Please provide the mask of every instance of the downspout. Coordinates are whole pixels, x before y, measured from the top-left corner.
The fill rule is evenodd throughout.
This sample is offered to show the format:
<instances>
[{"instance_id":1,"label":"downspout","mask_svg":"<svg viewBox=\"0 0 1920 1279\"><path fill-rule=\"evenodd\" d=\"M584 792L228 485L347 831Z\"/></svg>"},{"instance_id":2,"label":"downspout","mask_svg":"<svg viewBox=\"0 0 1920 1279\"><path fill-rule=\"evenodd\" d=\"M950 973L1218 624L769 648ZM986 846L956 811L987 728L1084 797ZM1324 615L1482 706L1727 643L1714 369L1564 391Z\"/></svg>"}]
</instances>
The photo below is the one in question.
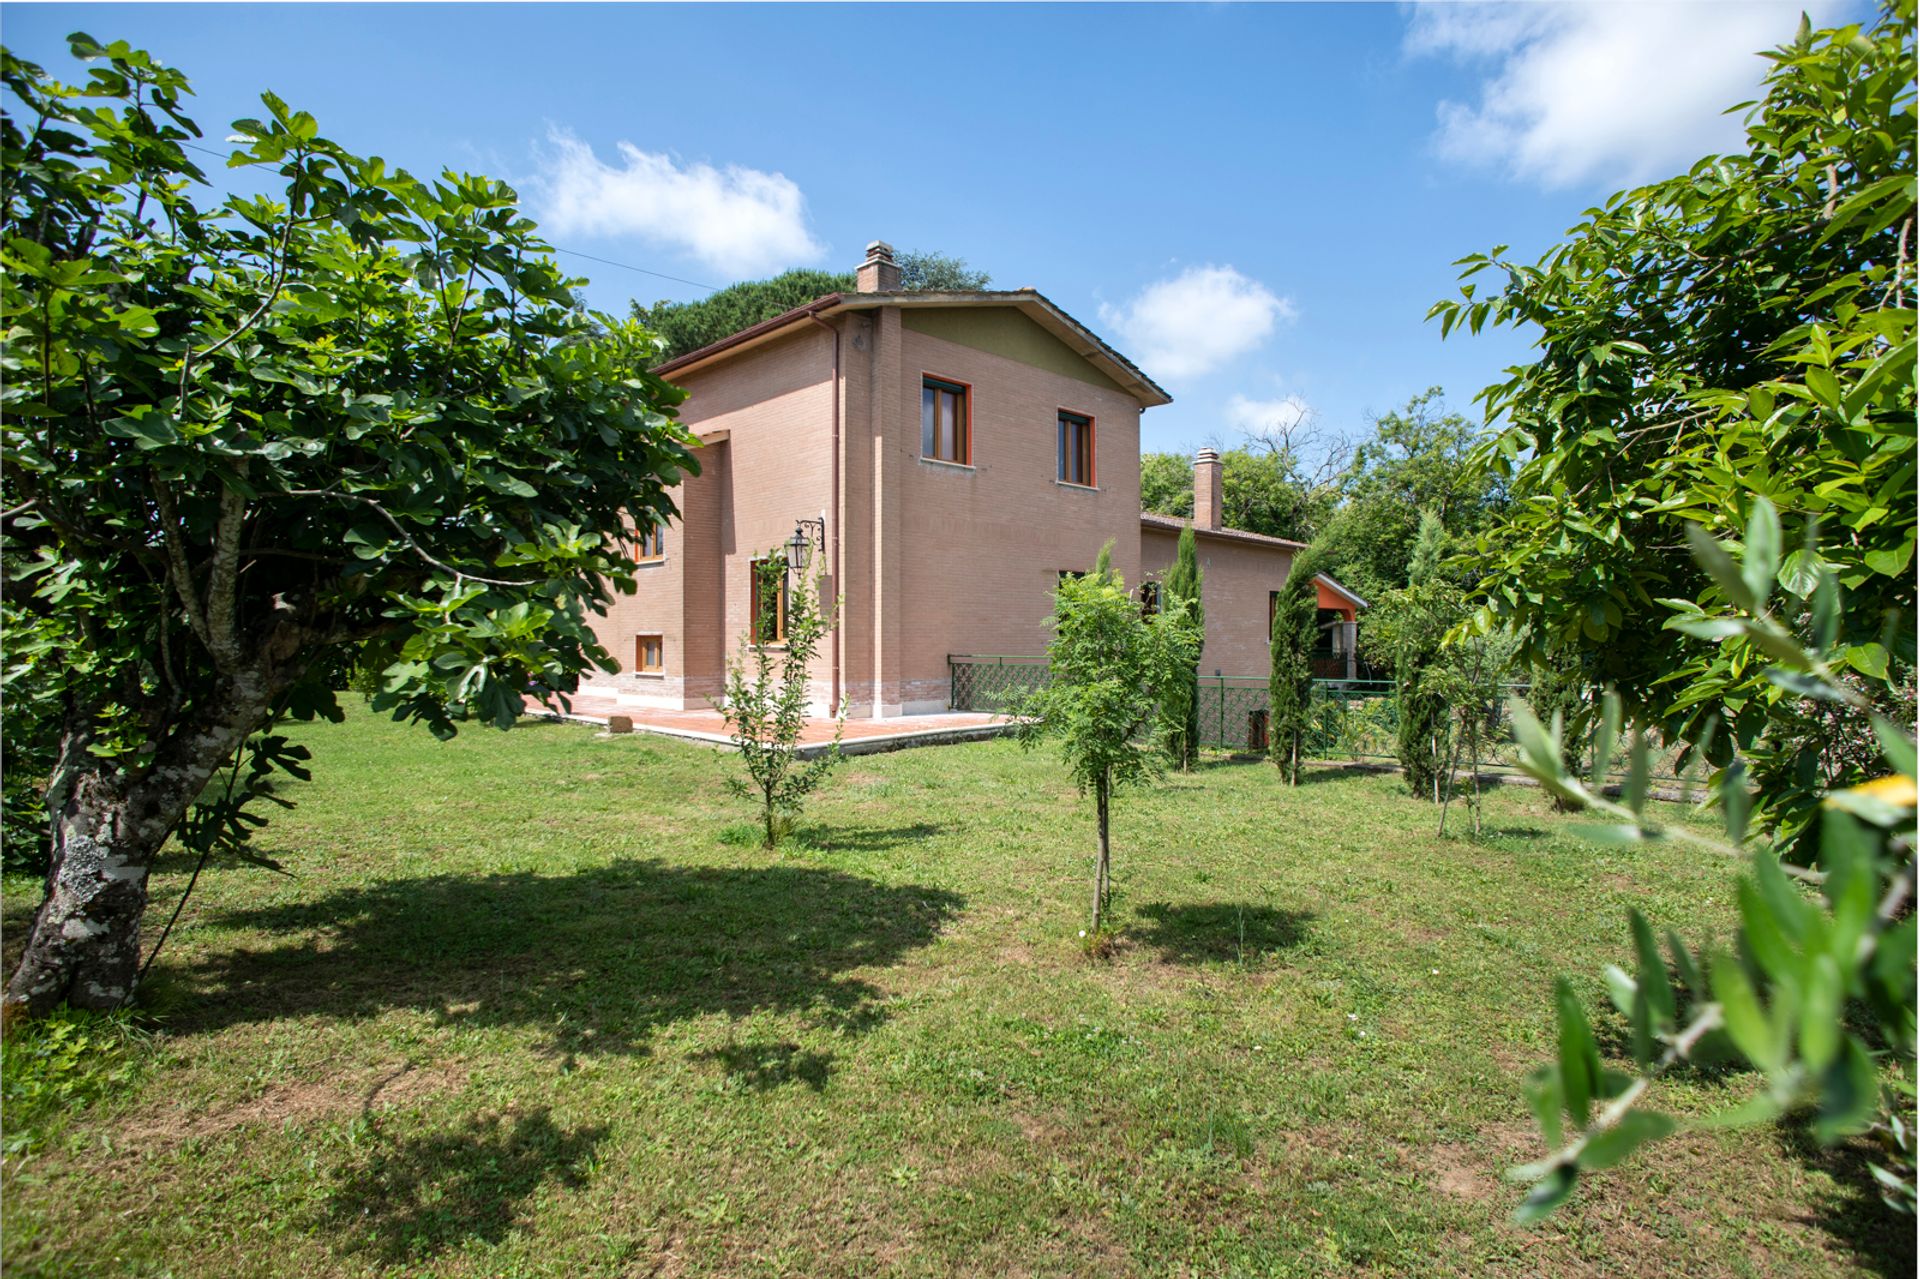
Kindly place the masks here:
<instances>
[{"instance_id":1,"label":"downspout","mask_svg":"<svg viewBox=\"0 0 1920 1279\"><path fill-rule=\"evenodd\" d=\"M830 509L832 513L830 562L833 566L833 587L837 594L836 604L845 599L840 527L843 513L841 498L841 358L842 336L839 326L825 322L816 312L808 312L808 319L831 333L833 340L831 483ZM842 608L836 607L834 617L829 714L837 718L841 711L844 638Z\"/></svg>"}]
</instances>

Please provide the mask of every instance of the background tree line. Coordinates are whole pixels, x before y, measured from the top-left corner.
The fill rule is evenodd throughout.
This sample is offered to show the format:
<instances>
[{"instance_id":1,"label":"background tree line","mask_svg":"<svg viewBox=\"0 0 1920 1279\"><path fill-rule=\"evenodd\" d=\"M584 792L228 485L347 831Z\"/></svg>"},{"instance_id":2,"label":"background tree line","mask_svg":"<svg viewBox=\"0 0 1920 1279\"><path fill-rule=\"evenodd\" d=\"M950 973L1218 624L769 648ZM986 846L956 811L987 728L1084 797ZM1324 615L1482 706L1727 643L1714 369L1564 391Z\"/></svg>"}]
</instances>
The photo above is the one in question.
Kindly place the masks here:
<instances>
[{"instance_id":1,"label":"background tree line","mask_svg":"<svg viewBox=\"0 0 1920 1279\"><path fill-rule=\"evenodd\" d=\"M636 300L630 303L630 317L663 340L662 361L673 359L832 293L856 290L855 272L830 272L804 268L791 270L765 280L743 281L717 290L703 298L687 301L660 300L647 307ZM973 269L963 259L933 251L908 250L897 257L903 291L972 291L988 289L992 279L987 272Z\"/></svg>"},{"instance_id":2,"label":"background tree line","mask_svg":"<svg viewBox=\"0 0 1920 1279\"><path fill-rule=\"evenodd\" d=\"M1407 584L1423 513L1436 519L1445 537L1443 553L1464 545L1499 517L1506 505L1506 479L1473 463L1473 451L1488 429L1446 406L1442 389L1435 387L1411 399L1403 408L1374 418L1369 436L1354 445L1330 435L1309 416L1283 426L1249 432L1241 442L1221 450L1224 525L1320 546L1320 568L1369 600ZM1142 509L1186 518L1193 514L1192 458L1179 453L1153 452L1142 456Z\"/></svg>"}]
</instances>

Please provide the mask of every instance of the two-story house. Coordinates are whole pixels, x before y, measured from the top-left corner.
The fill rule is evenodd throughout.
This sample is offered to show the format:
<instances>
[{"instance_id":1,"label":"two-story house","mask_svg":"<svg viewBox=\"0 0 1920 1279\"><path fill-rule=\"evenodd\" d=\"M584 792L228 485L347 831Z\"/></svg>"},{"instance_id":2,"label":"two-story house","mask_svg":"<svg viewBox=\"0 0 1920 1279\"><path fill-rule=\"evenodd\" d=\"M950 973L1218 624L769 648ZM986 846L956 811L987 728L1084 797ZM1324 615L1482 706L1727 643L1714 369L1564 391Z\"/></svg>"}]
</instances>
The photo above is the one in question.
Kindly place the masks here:
<instances>
[{"instance_id":1,"label":"two-story house","mask_svg":"<svg viewBox=\"0 0 1920 1279\"><path fill-rule=\"evenodd\" d=\"M586 686L636 707L703 708L721 695L725 660L749 632L750 618L778 614L780 600L760 600L754 563L800 540L825 599L841 601L831 638L812 669L811 700L823 713L889 717L948 708L950 653L1041 654L1052 592L1062 572L1090 569L1103 543L1113 542L1112 566L1134 585L1170 565L1179 522L1140 514L1140 413L1171 398L1135 365L1037 291L903 292L890 247L875 241L857 272L857 291L829 295L660 366L658 373L688 390L680 419L700 440L700 471L674 494L680 516L648 536L640 550L635 594L619 597L595 629L623 668ZM1297 544L1218 528L1218 464L1202 455L1197 484L1212 484L1212 506L1197 505L1207 580L1208 650L1202 662L1250 675L1267 669L1265 611Z\"/></svg>"}]
</instances>

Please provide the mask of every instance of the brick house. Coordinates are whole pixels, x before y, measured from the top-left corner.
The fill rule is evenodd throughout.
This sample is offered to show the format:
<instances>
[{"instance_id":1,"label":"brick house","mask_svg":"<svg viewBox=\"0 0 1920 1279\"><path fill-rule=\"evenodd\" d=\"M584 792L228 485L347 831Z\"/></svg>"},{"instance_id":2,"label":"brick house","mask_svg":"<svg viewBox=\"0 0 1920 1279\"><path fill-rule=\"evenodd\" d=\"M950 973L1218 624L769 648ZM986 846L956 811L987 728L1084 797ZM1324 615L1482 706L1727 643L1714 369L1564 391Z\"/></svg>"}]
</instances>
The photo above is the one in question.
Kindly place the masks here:
<instances>
[{"instance_id":1,"label":"brick house","mask_svg":"<svg viewBox=\"0 0 1920 1279\"><path fill-rule=\"evenodd\" d=\"M856 292L832 294L661 365L658 373L688 390L680 419L699 439L700 471L673 494L680 515L645 539L637 554L635 593L618 597L594 629L622 666L582 688L637 707L704 708L722 692L724 664L758 607L754 563L801 537L825 598L842 600L837 626L813 671L810 694L818 710L863 718L946 710L950 653L1041 654L1053 588L1062 572L1090 569L1103 543L1113 541L1112 566L1134 584L1170 565L1180 522L1140 513L1140 413L1171 398L1136 366L1037 291L902 292L890 247L876 241L858 271ZM1242 675L1266 671L1266 600L1284 579L1296 544L1217 527L1219 464L1203 450L1197 470L1200 551L1207 568L1207 663ZM1362 601L1334 592L1350 616Z\"/></svg>"}]
</instances>

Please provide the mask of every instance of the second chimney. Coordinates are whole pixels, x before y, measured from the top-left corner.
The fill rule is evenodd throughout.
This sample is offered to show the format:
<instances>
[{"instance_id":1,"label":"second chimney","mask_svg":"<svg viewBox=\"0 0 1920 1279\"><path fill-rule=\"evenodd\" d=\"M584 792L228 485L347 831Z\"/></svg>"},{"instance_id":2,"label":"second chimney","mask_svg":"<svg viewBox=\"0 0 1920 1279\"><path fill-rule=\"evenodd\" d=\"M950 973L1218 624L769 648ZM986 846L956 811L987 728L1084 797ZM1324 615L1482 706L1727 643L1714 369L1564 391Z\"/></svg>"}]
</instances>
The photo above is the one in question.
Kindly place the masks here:
<instances>
[{"instance_id":1,"label":"second chimney","mask_svg":"<svg viewBox=\"0 0 1920 1279\"><path fill-rule=\"evenodd\" d=\"M1194 527L1206 529L1217 529L1221 527L1222 498L1222 465L1218 454L1213 448L1203 448L1196 454L1194 465Z\"/></svg>"},{"instance_id":2,"label":"second chimney","mask_svg":"<svg viewBox=\"0 0 1920 1279\"><path fill-rule=\"evenodd\" d=\"M863 293L888 293L900 291L901 271L894 259L892 245L877 239L868 245L866 259L856 271L856 288Z\"/></svg>"}]
</instances>

